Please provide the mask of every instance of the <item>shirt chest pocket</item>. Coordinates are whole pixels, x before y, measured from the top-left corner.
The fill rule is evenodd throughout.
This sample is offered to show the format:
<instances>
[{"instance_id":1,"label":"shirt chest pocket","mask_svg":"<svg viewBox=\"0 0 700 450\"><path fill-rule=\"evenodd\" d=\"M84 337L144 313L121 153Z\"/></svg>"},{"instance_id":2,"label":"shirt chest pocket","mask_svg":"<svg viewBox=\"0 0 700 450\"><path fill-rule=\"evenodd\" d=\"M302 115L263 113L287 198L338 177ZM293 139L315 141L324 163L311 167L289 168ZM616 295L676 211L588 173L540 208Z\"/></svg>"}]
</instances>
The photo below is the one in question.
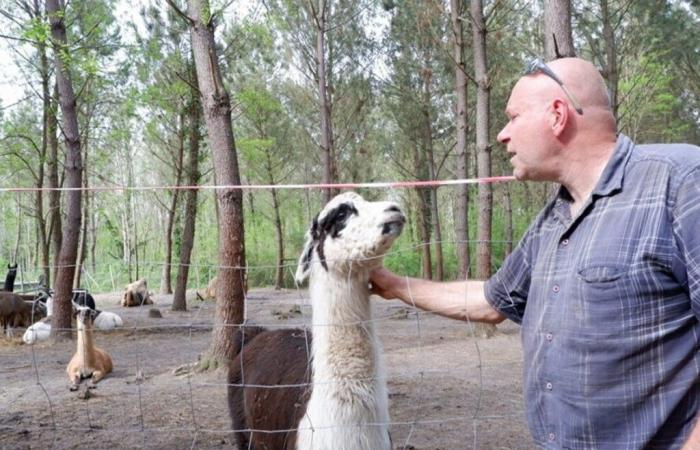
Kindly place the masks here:
<instances>
[{"instance_id":1,"label":"shirt chest pocket","mask_svg":"<svg viewBox=\"0 0 700 450\"><path fill-rule=\"evenodd\" d=\"M678 291L679 285L673 274L672 265L674 250L672 242L664 242L660 239L645 240L638 240L625 246L618 243L608 251L581 261L576 271L576 283L575 294L572 299L581 322L596 327L608 323L619 329L620 319L626 318L631 326L643 326L647 320L651 320L656 314L646 314L659 307L664 298Z\"/></svg>"}]
</instances>

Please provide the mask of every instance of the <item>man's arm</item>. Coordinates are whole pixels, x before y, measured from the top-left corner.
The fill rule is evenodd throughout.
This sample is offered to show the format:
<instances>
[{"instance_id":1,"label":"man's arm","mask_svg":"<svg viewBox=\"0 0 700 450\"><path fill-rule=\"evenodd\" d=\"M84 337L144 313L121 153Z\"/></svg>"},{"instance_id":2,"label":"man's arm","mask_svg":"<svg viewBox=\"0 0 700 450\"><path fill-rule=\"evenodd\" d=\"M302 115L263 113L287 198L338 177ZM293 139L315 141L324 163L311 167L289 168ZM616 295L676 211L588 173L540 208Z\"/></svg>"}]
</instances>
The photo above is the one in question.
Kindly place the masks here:
<instances>
[{"instance_id":1,"label":"man's arm","mask_svg":"<svg viewBox=\"0 0 700 450\"><path fill-rule=\"evenodd\" d=\"M388 299L397 298L409 305L414 305L421 309L459 320L483 322L496 324L502 322L506 317L492 307L487 301L484 294L484 281L476 281L435 282L427 280L399 276L383 267L372 272L370 276L373 293Z\"/></svg>"}]
</instances>

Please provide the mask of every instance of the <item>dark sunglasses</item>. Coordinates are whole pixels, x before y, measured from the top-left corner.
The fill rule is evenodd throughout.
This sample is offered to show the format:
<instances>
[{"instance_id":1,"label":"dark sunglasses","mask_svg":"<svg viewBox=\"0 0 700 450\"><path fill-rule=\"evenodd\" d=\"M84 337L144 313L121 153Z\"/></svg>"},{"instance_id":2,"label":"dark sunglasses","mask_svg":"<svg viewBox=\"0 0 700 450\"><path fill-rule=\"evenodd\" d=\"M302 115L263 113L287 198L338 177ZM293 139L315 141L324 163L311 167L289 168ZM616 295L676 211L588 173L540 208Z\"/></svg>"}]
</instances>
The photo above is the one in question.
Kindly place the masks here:
<instances>
[{"instance_id":1,"label":"dark sunglasses","mask_svg":"<svg viewBox=\"0 0 700 450\"><path fill-rule=\"evenodd\" d=\"M564 84L552 70L551 68L544 63L542 59L538 58L535 58L526 63L524 75L528 75L540 72L551 78L558 83L572 104L574 108L579 115L583 115L583 110L580 104L572 92L570 92Z\"/></svg>"}]
</instances>

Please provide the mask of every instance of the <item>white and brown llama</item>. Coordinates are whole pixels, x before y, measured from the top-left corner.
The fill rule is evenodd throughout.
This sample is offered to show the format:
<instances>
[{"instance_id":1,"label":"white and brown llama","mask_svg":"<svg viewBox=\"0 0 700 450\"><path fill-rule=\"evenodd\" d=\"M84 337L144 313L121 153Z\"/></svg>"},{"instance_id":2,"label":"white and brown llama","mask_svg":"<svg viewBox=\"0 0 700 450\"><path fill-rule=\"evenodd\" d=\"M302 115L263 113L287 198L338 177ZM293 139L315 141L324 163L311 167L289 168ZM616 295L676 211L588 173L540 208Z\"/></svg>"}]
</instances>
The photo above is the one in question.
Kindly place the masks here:
<instances>
[{"instance_id":1,"label":"white and brown llama","mask_svg":"<svg viewBox=\"0 0 700 450\"><path fill-rule=\"evenodd\" d=\"M381 259L402 230L406 219L398 206L391 202L369 202L349 191L333 198L312 222L296 274L298 284L309 276L309 292L312 309L312 334L299 329L273 330L250 328L237 336L236 348L243 347L230 365L228 396L229 410L239 449L334 450L390 450L388 398L380 345L374 329L370 304L369 272L381 265Z\"/></svg>"},{"instance_id":2,"label":"white and brown llama","mask_svg":"<svg viewBox=\"0 0 700 450\"><path fill-rule=\"evenodd\" d=\"M77 390L82 379L89 379L88 387L93 388L95 384L105 376L112 371L113 365L111 357L106 352L95 345L93 335L93 326L94 320L98 313L90 308L81 306L77 308L76 320L77 324L77 350L67 366L67 372L70 382L70 391Z\"/></svg>"}]
</instances>

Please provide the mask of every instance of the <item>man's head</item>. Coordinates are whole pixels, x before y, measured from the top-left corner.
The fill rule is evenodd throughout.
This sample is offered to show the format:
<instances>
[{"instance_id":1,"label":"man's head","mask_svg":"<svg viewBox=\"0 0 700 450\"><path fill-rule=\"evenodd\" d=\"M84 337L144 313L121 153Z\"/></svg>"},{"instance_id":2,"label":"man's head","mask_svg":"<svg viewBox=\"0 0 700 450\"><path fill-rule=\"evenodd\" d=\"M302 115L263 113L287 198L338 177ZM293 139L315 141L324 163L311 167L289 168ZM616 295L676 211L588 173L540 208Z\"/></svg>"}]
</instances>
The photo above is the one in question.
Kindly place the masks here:
<instances>
[{"instance_id":1,"label":"man's head","mask_svg":"<svg viewBox=\"0 0 700 450\"><path fill-rule=\"evenodd\" d=\"M598 71L590 62L576 58L565 58L548 63L549 73L534 66L535 70L521 78L513 88L505 111L509 121L496 138L506 146L508 153L512 155L511 160L516 178L520 179L561 182L572 162L586 163L587 158L595 159L595 152L586 153L586 146L594 147L601 141L609 142L615 135L615 124L605 83ZM575 110L580 105L581 114Z\"/></svg>"}]
</instances>

